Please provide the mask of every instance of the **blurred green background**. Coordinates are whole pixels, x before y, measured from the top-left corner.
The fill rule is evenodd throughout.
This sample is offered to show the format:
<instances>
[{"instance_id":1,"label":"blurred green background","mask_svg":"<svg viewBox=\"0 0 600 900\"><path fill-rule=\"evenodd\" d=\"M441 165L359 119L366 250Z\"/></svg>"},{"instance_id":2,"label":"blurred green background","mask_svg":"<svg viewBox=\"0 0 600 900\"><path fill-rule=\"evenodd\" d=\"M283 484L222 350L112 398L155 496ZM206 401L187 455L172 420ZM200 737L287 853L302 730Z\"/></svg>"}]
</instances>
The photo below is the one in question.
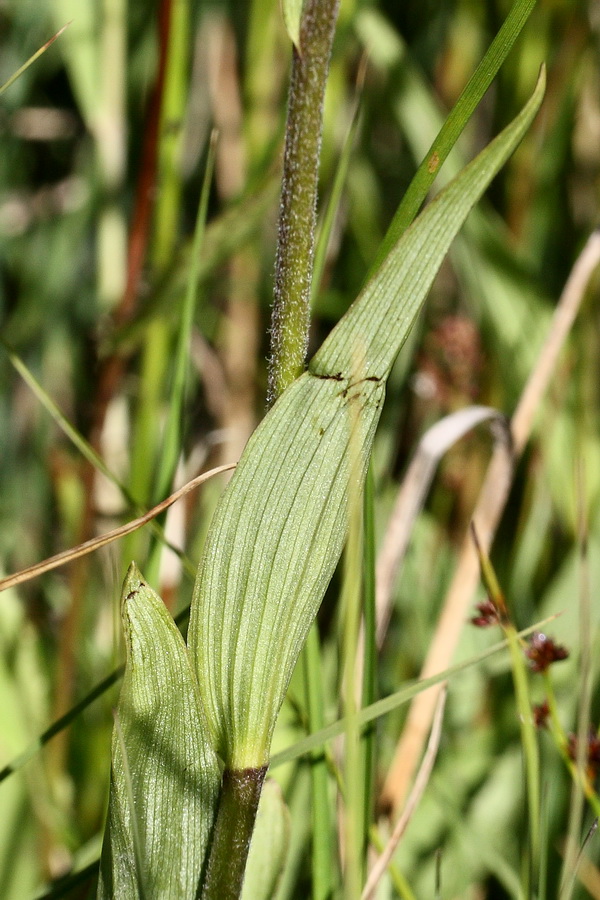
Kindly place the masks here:
<instances>
[{"instance_id":1,"label":"blurred green background","mask_svg":"<svg viewBox=\"0 0 600 900\"><path fill-rule=\"evenodd\" d=\"M277 1L5 0L0 1L0 84L68 21L71 25L0 98L0 334L75 428L87 439L127 489L130 500L88 464L0 349L0 567L4 576L104 531L159 501L165 423L173 397L175 347L190 264L191 241L211 130L218 129L216 167L198 282L198 293L174 482L180 484L206 467L236 460L265 407L266 368L281 156L290 52ZM542 60L549 67L546 99L535 125L463 231L441 271L417 329L394 369L375 451L376 528L379 538L419 437L441 416L474 402L493 405L509 417L541 348L559 293L587 236L598 224L600 201L600 6L596 0L540 0L514 49L439 176L442 182L508 123L529 96ZM321 200L329 198L357 99L357 72L366 64L357 130L314 309L312 350L355 298L413 172L509 10L508 2L469 0L342 0L326 103L321 179ZM597 276L540 411L494 546L493 561L520 628L563 609L551 632L572 651L554 678L564 728L575 730L580 686L578 608L589 597L592 651L598 650L600 562L599 321ZM155 538L145 533L3 593L0 599L0 766L9 762L121 661L118 597L127 562L134 557L174 612L189 604L194 566L222 483L212 482L178 506L166 525L169 540L186 555L156 554ZM395 859L416 897L435 896L435 850L442 849L440 897L517 897L526 826L518 728L508 664L504 661L465 672L451 684L440 754L430 785ZM114 687L0 786L0 898L35 897L44 884L97 858L107 796ZM378 665L378 694L388 694L419 672L490 455L491 439L484 428L463 439L442 461L396 586L394 614ZM548 897L556 896L569 808L569 777L549 736L542 733L544 839L548 855ZM278 771L293 813L293 852L279 897L308 897L310 865L308 763ZM338 714L337 581L327 596L320 619L328 717ZM385 778L405 715L404 708L378 724L377 785ZM293 685L276 741L281 748L303 735L302 691ZM475 653L499 637L465 627L459 654ZM590 869L588 894L600 898L600 874ZM592 723L598 725L600 699L593 679ZM581 520L588 522L587 557L581 554ZM64 895L89 896L86 882ZM398 896L386 881L380 896ZM598 859L597 838L587 852Z\"/></svg>"}]
</instances>

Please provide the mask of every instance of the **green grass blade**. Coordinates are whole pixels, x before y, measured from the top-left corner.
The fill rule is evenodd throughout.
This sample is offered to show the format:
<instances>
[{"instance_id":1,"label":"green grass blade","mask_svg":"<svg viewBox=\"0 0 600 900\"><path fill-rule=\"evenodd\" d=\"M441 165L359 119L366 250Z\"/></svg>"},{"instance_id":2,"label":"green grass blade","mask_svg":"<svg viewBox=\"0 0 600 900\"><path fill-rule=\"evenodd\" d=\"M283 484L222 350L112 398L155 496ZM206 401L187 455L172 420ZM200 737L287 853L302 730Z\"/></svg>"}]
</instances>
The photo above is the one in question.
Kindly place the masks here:
<instances>
[{"instance_id":1,"label":"green grass blade","mask_svg":"<svg viewBox=\"0 0 600 900\"><path fill-rule=\"evenodd\" d=\"M312 891L313 900L326 900L330 895L334 887L333 852L335 845L335 833L329 799L329 781L327 763L321 751L317 751L312 755L310 771L311 781L312 846L311 851ZM318 730L324 726L324 706L323 687L324 683L318 627L315 621L309 631L303 653L303 658L307 719L310 730Z\"/></svg>"},{"instance_id":2,"label":"green grass blade","mask_svg":"<svg viewBox=\"0 0 600 900\"><path fill-rule=\"evenodd\" d=\"M0 770L0 783L17 772L33 759L40 750L54 737L66 728L97 699L105 694L122 676L124 672L124 666L120 666L100 682L66 713L54 722L22 752Z\"/></svg>"},{"instance_id":3,"label":"green grass blade","mask_svg":"<svg viewBox=\"0 0 600 900\"><path fill-rule=\"evenodd\" d=\"M10 361L13 366L48 413L60 428L91 466L101 473L123 492L127 496L125 487L116 478L106 465L103 460L89 443L71 423L21 359L1 338L0 343L4 348Z\"/></svg>"},{"instance_id":4,"label":"green grass blade","mask_svg":"<svg viewBox=\"0 0 600 900\"><path fill-rule=\"evenodd\" d=\"M69 25L71 23L68 22L30 57L9 79L0 86L0 96L28 69L54 42L65 30Z\"/></svg>"},{"instance_id":5,"label":"green grass blade","mask_svg":"<svg viewBox=\"0 0 600 900\"><path fill-rule=\"evenodd\" d=\"M321 377L330 377L334 373L351 371L353 348L364 342L367 358L366 378L386 378L400 348L405 340L433 279L433 275L467 215L493 176L507 160L524 134L540 106L545 87L545 69L542 68L535 90L530 100L513 122L435 198L396 244L360 296L312 359L308 370ZM427 259L427 265L422 265L421 258Z\"/></svg>"},{"instance_id":6,"label":"green grass blade","mask_svg":"<svg viewBox=\"0 0 600 900\"><path fill-rule=\"evenodd\" d=\"M170 492L181 450L182 438L182 425L186 388L189 366L191 336L198 295L198 274L207 218L208 204L215 160L215 139L211 140L197 214L187 292L183 307L174 358L174 372L167 418L163 435L163 447L159 461L154 498L158 501ZM154 541L149 560L149 580L154 583L158 574L158 565L163 544L158 544Z\"/></svg>"},{"instance_id":7,"label":"green grass blade","mask_svg":"<svg viewBox=\"0 0 600 900\"><path fill-rule=\"evenodd\" d=\"M154 232L150 256L151 267L158 276L165 272L174 254L177 242L179 217L181 213L182 179L179 157L182 143L182 128L187 92L189 41L189 2L176 2L168 5L168 20L159 30L160 41L166 44L165 78L160 111L160 126L158 138L156 180L158 187L154 217ZM155 478L160 462L160 448L162 444L158 413L168 403L165 388L170 373L173 333L163 320L152 321L146 332L142 356L138 407L132 431L133 435L131 454L131 491L138 501L146 502L155 497ZM137 558L139 542L131 540L124 549L124 558Z\"/></svg>"},{"instance_id":8,"label":"green grass blade","mask_svg":"<svg viewBox=\"0 0 600 900\"><path fill-rule=\"evenodd\" d=\"M325 267L329 242L346 180L354 146L359 120L359 104L357 100L336 171L330 195L327 202L322 220L319 225L317 232L311 289L311 303L313 304L318 293Z\"/></svg>"},{"instance_id":9,"label":"green grass blade","mask_svg":"<svg viewBox=\"0 0 600 900\"><path fill-rule=\"evenodd\" d=\"M364 564L363 587L364 601L363 605L364 643L362 698L362 707L367 707L376 701L377 687L376 601L376 584L375 579L376 557L374 507L374 480L372 464L367 473L364 498ZM372 821L376 764L376 734L375 727L365 729L362 738L362 768L364 823L364 833L368 836Z\"/></svg>"},{"instance_id":10,"label":"green grass blade","mask_svg":"<svg viewBox=\"0 0 600 900\"><path fill-rule=\"evenodd\" d=\"M491 600L499 613L500 621L509 645L512 672L525 766L525 775L528 815L528 838L530 857L528 861L527 886L525 892L528 897L532 890L537 896L537 883L540 867L540 823L541 819L540 782L540 766L538 742L529 688L528 669L521 640L514 625L507 616L507 609L503 594L490 560L481 547L473 529L482 575L482 579Z\"/></svg>"},{"instance_id":11,"label":"green grass blade","mask_svg":"<svg viewBox=\"0 0 600 900\"><path fill-rule=\"evenodd\" d=\"M440 169L513 46L535 5L536 0L516 0L501 28L468 82L454 107L445 120L443 125L425 157L421 163L394 217L371 269L375 271L384 259L391 248L414 219Z\"/></svg>"},{"instance_id":12,"label":"green grass blade","mask_svg":"<svg viewBox=\"0 0 600 900\"><path fill-rule=\"evenodd\" d=\"M202 286L216 270L237 251L246 245L256 236L277 200L278 181L270 176L245 195L236 203L229 207L208 224L203 243L203 252L198 271L198 287ZM180 251L175 252L171 263L163 275L158 278L156 286L134 322L124 325L120 330L115 340L106 344L105 352L126 349L130 351L142 343L148 329L158 320L163 324L180 317L180 306L184 301L189 282L193 239L185 243Z\"/></svg>"},{"instance_id":13,"label":"green grass blade","mask_svg":"<svg viewBox=\"0 0 600 900\"><path fill-rule=\"evenodd\" d=\"M364 797L363 772L360 742L361 737L358 716L358 704L362 686L357 679L356 661L361 612L363 544L362 497L359 487L361 474L360 447L351 437L349 450L350 488L348 492L348 538L344 556L344 575L340 606L343 619L341 632L342 642L342 692L345 723L343 776L345 788L344 803L345 814L344 825L345 846L344 863L344 896L349 900L359 897L362 882L363 854L366 847L366 835L364 831L365 815L363 805ZM353 411L352 405L349 410L349 416L360 414Z\"/></svg>"},{"instance_id":14,"label":"green grass blade","mask_svg":"<svg viewBox=\"0 0 600 900\"><path fill-rule=\"evenodd\" d=\"M477 665L500 652L509 648L508 640L503 640L469 659L454 665L443 671L429 678L412 682L393 694L380 700L361 710L358 716L360 726L362 727L408 702L415 696L433 686L449 679L462 671ZM275 768L307 754L344 733L345 721L341 719L322 729L319 733L308 736L285 750L273 755L270 762L270 768ZM519 632L517 637L522 638L541 628L547 622L540 622Z\"/></svg>"}]
</instances>

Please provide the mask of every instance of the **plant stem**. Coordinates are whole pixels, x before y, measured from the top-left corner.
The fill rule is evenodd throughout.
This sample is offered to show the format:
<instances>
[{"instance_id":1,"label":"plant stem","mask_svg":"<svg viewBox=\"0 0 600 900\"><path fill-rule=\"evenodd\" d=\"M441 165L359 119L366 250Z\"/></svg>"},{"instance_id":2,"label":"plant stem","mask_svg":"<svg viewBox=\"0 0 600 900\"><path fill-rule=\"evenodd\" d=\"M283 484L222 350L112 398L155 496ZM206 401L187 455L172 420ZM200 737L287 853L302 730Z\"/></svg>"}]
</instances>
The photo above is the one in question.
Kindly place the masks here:
<instances>
[{"instance_id":1,"label":"plant stem","mask_svg":"<svg viewBox=\"0 0 600 900\"><path fill-rule=\"evenodd\" d=\"M263 782L267 770L266 766L259 768L252 768L241 770L224 770L212 845L210 850L205 883L201 895L203 900L238 900L241 893L247 858Z\"/></svg>"},{"instance_id":2,"label":"plant stem","mask_svg":"<svg viewBox=\"0 0 600 900\"><path fill-rule=\"evenodd\" d=\"M272 404L279 395L302 371L307 350L312 272L313 267L319 156L321 144L323 102L339 0L306 0L300 30L300 51L294 46L289 98L275 272L274 299L271 329L271 356L269 368L268 403Z\"/></svg>"}]
</instances>

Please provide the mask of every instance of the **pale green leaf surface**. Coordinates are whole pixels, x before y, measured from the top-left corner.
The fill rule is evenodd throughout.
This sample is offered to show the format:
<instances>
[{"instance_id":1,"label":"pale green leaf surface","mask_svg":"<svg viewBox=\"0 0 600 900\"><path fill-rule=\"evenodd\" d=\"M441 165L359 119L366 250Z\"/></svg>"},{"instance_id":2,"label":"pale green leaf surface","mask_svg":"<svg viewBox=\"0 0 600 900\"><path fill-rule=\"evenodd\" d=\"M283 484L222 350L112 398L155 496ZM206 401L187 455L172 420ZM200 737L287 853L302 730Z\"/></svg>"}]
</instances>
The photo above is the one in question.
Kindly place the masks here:
<instances>
[{"instance_id":1,"label":"pale green leaf surface","mask_svg":"<svg viewBox=\"0 0 600 900\"><path fill-rule=\"evenodd\" d=\"M287 33L295 47L300 51L300 27L302 14L303 0L281 0L282 15Z\"/></svg>"},{"instance_id":2,"label":"pale green leaf surface","mask_svg":"<svg viewBox=\"0 0 600 900\"><path fill-rule=\"evenodd\" d=\"M144 582L138 569L132 563L124 583L122 609L127 655L125 675L118 707L122 743L113 731L112 765L108 820L102 855L98 897L125 900L139 896L136 872L136 851L141 860L145 898L169 898L185 900L195 897L214 818L220 781L218 762L207 741L208 732L202 711L198 687L183 640L160 598ZM136 827L141 847L134 844ZM131 795L136 808L131 810Z\"/></svg>"},{"instance_id":3,"label":"pale green leaf surface","mask_svg":"<svg viewBox=\"0 0 600 900\"><path fill-rule=\"evenodd\" d=\"M32 737L31 733L47 715L47 700L42 657L35 628L27 618L22 602L15 591L9 590L3 594L0 609L0 758L3 762ZM54 809L49 806L50 792L42 762L38 757L27 778L23 772L2 787L2 815L0 819L0 895L3 900L17 900L32 895L40 877L39 852L39 826L30 812L32 803L36 803L38 808Z\"/></svg>"},{"instance_id":4,"label":"pale green leaf surface","mask_svg":"<svg viewBox=\"0 0 600 900\"><path fill-rule=\"evenodd\" d=\"M359 342L367 345L366 377L386 378L398 352L405 340L443 258L468 214L494 176L505 163L523 136L539 107L544 92L545 76L542 69L534 94L515 120L435 198L395 245L378 271L311 361L309 369L316 374L351 371L353 351Z\"/></svg>"},{"instance_id":5,"label":"pale green leaf surface","mask_svg":"<svg viewBox=\"0 0 600 900\"><path fill-rule=\"evenodd\" d=\"M273 726L299 652L339 558L347 531L348 454L352 420L353 445L361 450L361 481L365 473L390 369L415 320L449 245L477 200L519 142L541 104L545 81L543 71L531 99L514 121L427 208L395 245L384 263L314 357L307 371L286 390L255 432L215 513L196 581L190 622L189 641L216 747L229 767L242 768L267 764Z\"/></svg>"},{"instance_id":6,"label":"pale green leaf surface","mask_svg":"<svg viewBox=\"0 0 600 900\"><path fill-rule=\"evenodd\" d=\"M269 900L274 896L282 875L288 852L290 839L290 815L282 795L280 787L276 781L268 779L264 784L258 809L255 827L250 847L241 900Z\"/></svg>"}]
</instances>

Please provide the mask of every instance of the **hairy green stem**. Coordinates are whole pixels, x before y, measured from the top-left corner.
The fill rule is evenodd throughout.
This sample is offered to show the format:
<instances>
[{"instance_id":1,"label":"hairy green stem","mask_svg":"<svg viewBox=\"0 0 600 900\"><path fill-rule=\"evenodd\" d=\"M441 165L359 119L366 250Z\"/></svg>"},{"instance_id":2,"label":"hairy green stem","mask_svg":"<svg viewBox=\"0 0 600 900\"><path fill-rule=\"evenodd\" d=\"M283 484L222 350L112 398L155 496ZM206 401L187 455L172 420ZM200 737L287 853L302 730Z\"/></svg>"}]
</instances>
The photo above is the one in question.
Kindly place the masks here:
<instances>
[{"instance_id":1,"label":"hairy green stem","mask_svg":"<svg viewBox=\"0 0 600 900\"><path fill-rule=\"evenodd\" d=\"M227 769L224 771L212 844L210 850L205 882L202 894L202 900L238 900L241 893L248 853L262 787L267 767L240 770Z\"/></svg>"},{"instance_id":2,"label":"hairy green stem","mask_svg":"<svg viewBox=\"0 0 600 900\"><path fill-rule=\"evenodd\" d=\"M274 300L271 329L271 356L269 370L268 403L272 403L279 395L302 371L307 350L312 272L313 267L319 156L321 143L323 102L339 0L306 0L300 30L300 49L294 48L288 107L278 238L275 269Z\"/></svg>"}]
</instances>

